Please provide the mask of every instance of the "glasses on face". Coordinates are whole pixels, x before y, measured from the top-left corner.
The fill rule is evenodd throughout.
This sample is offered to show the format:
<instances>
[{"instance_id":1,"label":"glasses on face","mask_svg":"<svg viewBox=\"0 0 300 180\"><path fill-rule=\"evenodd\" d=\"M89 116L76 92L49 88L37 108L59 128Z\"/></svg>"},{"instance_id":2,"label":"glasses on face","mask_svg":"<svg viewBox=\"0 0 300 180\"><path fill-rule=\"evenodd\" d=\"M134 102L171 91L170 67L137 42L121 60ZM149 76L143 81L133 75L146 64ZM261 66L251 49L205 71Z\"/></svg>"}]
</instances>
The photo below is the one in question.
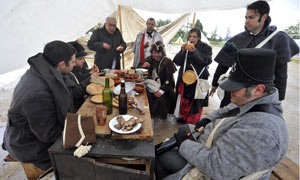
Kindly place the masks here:
<instances>
[{"instance_id":1,"label":"glasses on face","mask_svg":"<svg viewBox=\"0 0 300 180\"><path fill-rule=\"evenodd\" d=\"M112 28L115 28L116 26L116 24L112 24L108 23L107 25Z\"/></svg>"}]
</instances>

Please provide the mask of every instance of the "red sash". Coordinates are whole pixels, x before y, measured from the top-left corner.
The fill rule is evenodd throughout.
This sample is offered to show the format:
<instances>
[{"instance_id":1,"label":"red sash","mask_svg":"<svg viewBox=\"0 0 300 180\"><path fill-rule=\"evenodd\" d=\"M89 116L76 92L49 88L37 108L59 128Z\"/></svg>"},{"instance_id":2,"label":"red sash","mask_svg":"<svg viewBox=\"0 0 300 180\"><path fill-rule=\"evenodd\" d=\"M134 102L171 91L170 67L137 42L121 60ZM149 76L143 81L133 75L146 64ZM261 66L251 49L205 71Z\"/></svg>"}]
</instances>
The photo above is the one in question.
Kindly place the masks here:
<instances>
[{"instance_id":1,"label":"red sash","mask_svg":"<svg viewBox=\"0 0 300 180\"><path fill-rule=\"evenodd\" d=\"M140 62L141 62L145 59L144 55L145 57L144 50L144 46L145 34L144 32L140 46Z\"/></svg>"}]
</instances>

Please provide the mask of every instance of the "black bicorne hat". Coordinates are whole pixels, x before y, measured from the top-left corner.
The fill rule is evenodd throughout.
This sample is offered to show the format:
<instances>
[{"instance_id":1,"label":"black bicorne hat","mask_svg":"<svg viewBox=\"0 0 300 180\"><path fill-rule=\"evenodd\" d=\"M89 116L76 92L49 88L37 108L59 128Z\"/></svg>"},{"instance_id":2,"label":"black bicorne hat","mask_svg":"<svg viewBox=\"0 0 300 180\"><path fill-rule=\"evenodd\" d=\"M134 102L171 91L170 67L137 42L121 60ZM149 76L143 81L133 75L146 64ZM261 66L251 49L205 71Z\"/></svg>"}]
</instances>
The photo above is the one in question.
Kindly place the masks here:
<instances>
[{"instance_id":1,"label":"black bicorne hat","mask_svg":"<svg viewBox=\"0 0 300 180\"><path fill-rule=\"evenodd\" d=\"M228 79L220 83L220 87L226 91L234 91L249 87L253 85L262 84L272 83L274 81L275 77L274 73L275 69L276 59L276 51L270 49L256 48L247 48L245 49L240 49L237 54L236 61L232 67L231 73Z\"/></svg>"},{"instance_id":2,"label":"black bicorne hat","mask_svg":"<svg viewBox=\"0 0 300 180\"><path fill-rule=\"evenodd\" d=\"M76 41L73 41L68 43L73 46L75 49L77 51L75 56L77 57L75 58L83 57L81 56L85 56L88 54L83 50L85 50L83 46Z\"/></svg>"}]
</instances>

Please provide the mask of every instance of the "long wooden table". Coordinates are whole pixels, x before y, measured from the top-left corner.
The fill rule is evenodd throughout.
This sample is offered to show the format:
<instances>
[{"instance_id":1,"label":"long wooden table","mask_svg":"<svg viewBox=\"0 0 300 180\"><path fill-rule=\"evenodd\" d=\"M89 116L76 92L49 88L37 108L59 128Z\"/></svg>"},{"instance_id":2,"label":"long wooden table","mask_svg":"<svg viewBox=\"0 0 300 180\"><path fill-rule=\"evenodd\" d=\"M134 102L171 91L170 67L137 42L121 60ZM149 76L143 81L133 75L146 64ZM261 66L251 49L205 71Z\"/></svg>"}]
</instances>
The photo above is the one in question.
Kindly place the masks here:
<instances>
[{"instance_id":1,"label":"long wooden table","mask_svg":"<svg viewBox=\"0 0 300 180\"><path fill-rule=\"evenodd\" d=\"M98 179L115 180L127 178L128 179L152 179L154 171L153 166L155 155L153 136L153 131L146 91L137 96L138 101L144 106L145 115L141 115L137 109L133 108L128 108L128 114L141 118L145 120L140 130L133 134L126 135L122 135L107 131L109 120L118 115L118 109L114 107L112 115L108 115L106 126L100 126L96 123L95 110L97 104L92 103L88 98L77 113L86 116L93 116L96 127L95 131L98 135L96 144L93 144L90 152L81 158L74 157L73 155L75 148L67 150L64 150L62 144L62 138L59 138L51 147L49 151L51 162L55 173L56 179Z\"/></svg>"},{"instance_id":2,"label":"long wooden table","mask_svg":"<svg viewBox=\"0 0 300 180\"><path fill-rule=\"evenodd\" d=\"M108 126L110 120L115 117L119 115L118 110L118 108L114 107L113 106L113 110L112 114L108 115L107 116L106 124L104 126L100 126L97 124L96 115L96 106L99 105L92 102L91 102L90 98L87 99L78 111L77 114L79 114L83 116L92 116L94 117L95 129L96 134L100 136L108 135L112 135L113 138L120 139L152 139L153 137L153 131L151 119L147 97L146 92L144 92L137 96L136 96L138 103L142 106L145 113L144 115L141 115L138 110L132 107L128 108L128 113L126 114L131 115L140 118L144 119L144 121L141 128L136 133L125 135L115 133L111 132L111 131Z\"/></svg>"}]
</instances>

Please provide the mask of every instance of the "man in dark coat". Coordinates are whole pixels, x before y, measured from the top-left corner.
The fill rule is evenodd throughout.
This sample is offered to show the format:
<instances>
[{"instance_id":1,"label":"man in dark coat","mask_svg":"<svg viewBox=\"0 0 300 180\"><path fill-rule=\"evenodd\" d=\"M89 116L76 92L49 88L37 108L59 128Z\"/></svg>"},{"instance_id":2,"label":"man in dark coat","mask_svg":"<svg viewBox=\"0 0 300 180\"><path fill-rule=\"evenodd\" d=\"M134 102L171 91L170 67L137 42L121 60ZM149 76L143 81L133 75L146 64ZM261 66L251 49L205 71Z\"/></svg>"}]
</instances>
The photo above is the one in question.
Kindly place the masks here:
<instances>
[{"instance_id":1,"label":"man in dark coat","mask_svg":"<svg viewBox=\"0 0 300 180\"><path fill-rule=\"evenodd\" d=\"M124 41L120 31L119 30L116 26L117 20L113 17L107 17L104 25L102 28L94 30L92 35L89 41L88 40L88 45L89 49L96 51L94 63L98 66L100 70L107 69L105 68L112 69L120 69L120 53L124 52L126 48L126 44Z\"/></svg>"},{"instance_id":2,"label":"man in dark coat","mask_svg":"<svg viewBox=\"0 0 300 180\"><path fill-rule=\"evenodd\" d=\"M68 43L74 47L76 51L75 60L75 65L71 73L63 73L63 78L71 94L72 98L72 102L70 107L69 112L76 113L77 111L81 106L84 102L87 94L86 89L87 86L90 82L91 77L95 77L100 75L99 74L98 72L89 73L91 72L84 68L85 58L86 52L84 52L84 49L78 42L74 41L75 42L70 42Z\"/></svg>"},{"instance_id":3,"label":"man in dark coat","mask_svg":"<svg viewBox=\"0 0 300 180\"><path fill-rule=\"evenodd\" d=\"M91 76L91 69L88 69L88 66L85 60L85 56L88 54L85 51L83 46L76 41L71 41L73 42L67 42L75 48L76 52L76 65L73 69L72 72L76 77L79 81L80 82Z\"/></svg>"},{"instance_id":4,"label":"man in dark coat","mask_svg":"<svg viewBox=\"0 0 300 180\"><path fill-rule=\"evenodd\" d=\"M63 80L62 73L70 73L75 63L75 51L71 46L64 42L60 41L54 41L46 44L43 53L39 53L28 60L30 68L22 77L14 90L13 97L10 108L8 112L8 121L4 135L3 146L9 153L12 157L21 162L26 163L32 163L37 167L43 170L47 170L51 165L48 153L48 149L62 133L63 130L65 117L71 103L71 98L70 93Z\"/></svg>"},{"instance_id":5,"label":"man in dark coat","mask_svg":"<svg viewBox=\"0 0 300 180\"><path fill-rule=\"evenodd\" d=\"M147 95L149 102L151 116L159 116L163 119L167 118L168 113L173 113L174 105L173 101L175 94L174 87L175 89L175 82L173 76L174 72L176 72L176 68L174 64L171 59L167 58L164 52L164 44L160 41L158 41L152 45L150 51L151 55L138 65L138 67L147 68L149 73L149 78L156 81L159 85L159 89L155 92L151 92L147 90ZM145 83L148 81L146 79Z\"/></svg>"},{"instance_id":6,"label":"man in dark coat","mask_svg":"<svg viewBox=\"0 0 300 180\"><path fill-rule=\"evenodd\" d=\"M278 29L274 26L269 26L271 21L269 14L270 8L267 2L263 1L257 1L247 6L247 10L245 18L245 31L237 35L230 39L216 57L215 60L218 64L219 63L214 75L210 95L213 95L216 90L218 86L218 80L221 75L226 73L228 69L232 66L235 61L235 56L226 50L225 46L231 43L239 49L244 48L254 48L271 34ZM299 48L292 38L291 38L285 33L280 31L265 44L262 48L272 49L276 51L277 54L275 72L275 79L274 83L279 92L279 99L280 101L284 100L285 96L286 89L287 83L287 64L290 60L290 58L299 52ZM230 103L230 94L227 92L221 104L221 108L222 107Z\"/></svg>"}]
</instances>

